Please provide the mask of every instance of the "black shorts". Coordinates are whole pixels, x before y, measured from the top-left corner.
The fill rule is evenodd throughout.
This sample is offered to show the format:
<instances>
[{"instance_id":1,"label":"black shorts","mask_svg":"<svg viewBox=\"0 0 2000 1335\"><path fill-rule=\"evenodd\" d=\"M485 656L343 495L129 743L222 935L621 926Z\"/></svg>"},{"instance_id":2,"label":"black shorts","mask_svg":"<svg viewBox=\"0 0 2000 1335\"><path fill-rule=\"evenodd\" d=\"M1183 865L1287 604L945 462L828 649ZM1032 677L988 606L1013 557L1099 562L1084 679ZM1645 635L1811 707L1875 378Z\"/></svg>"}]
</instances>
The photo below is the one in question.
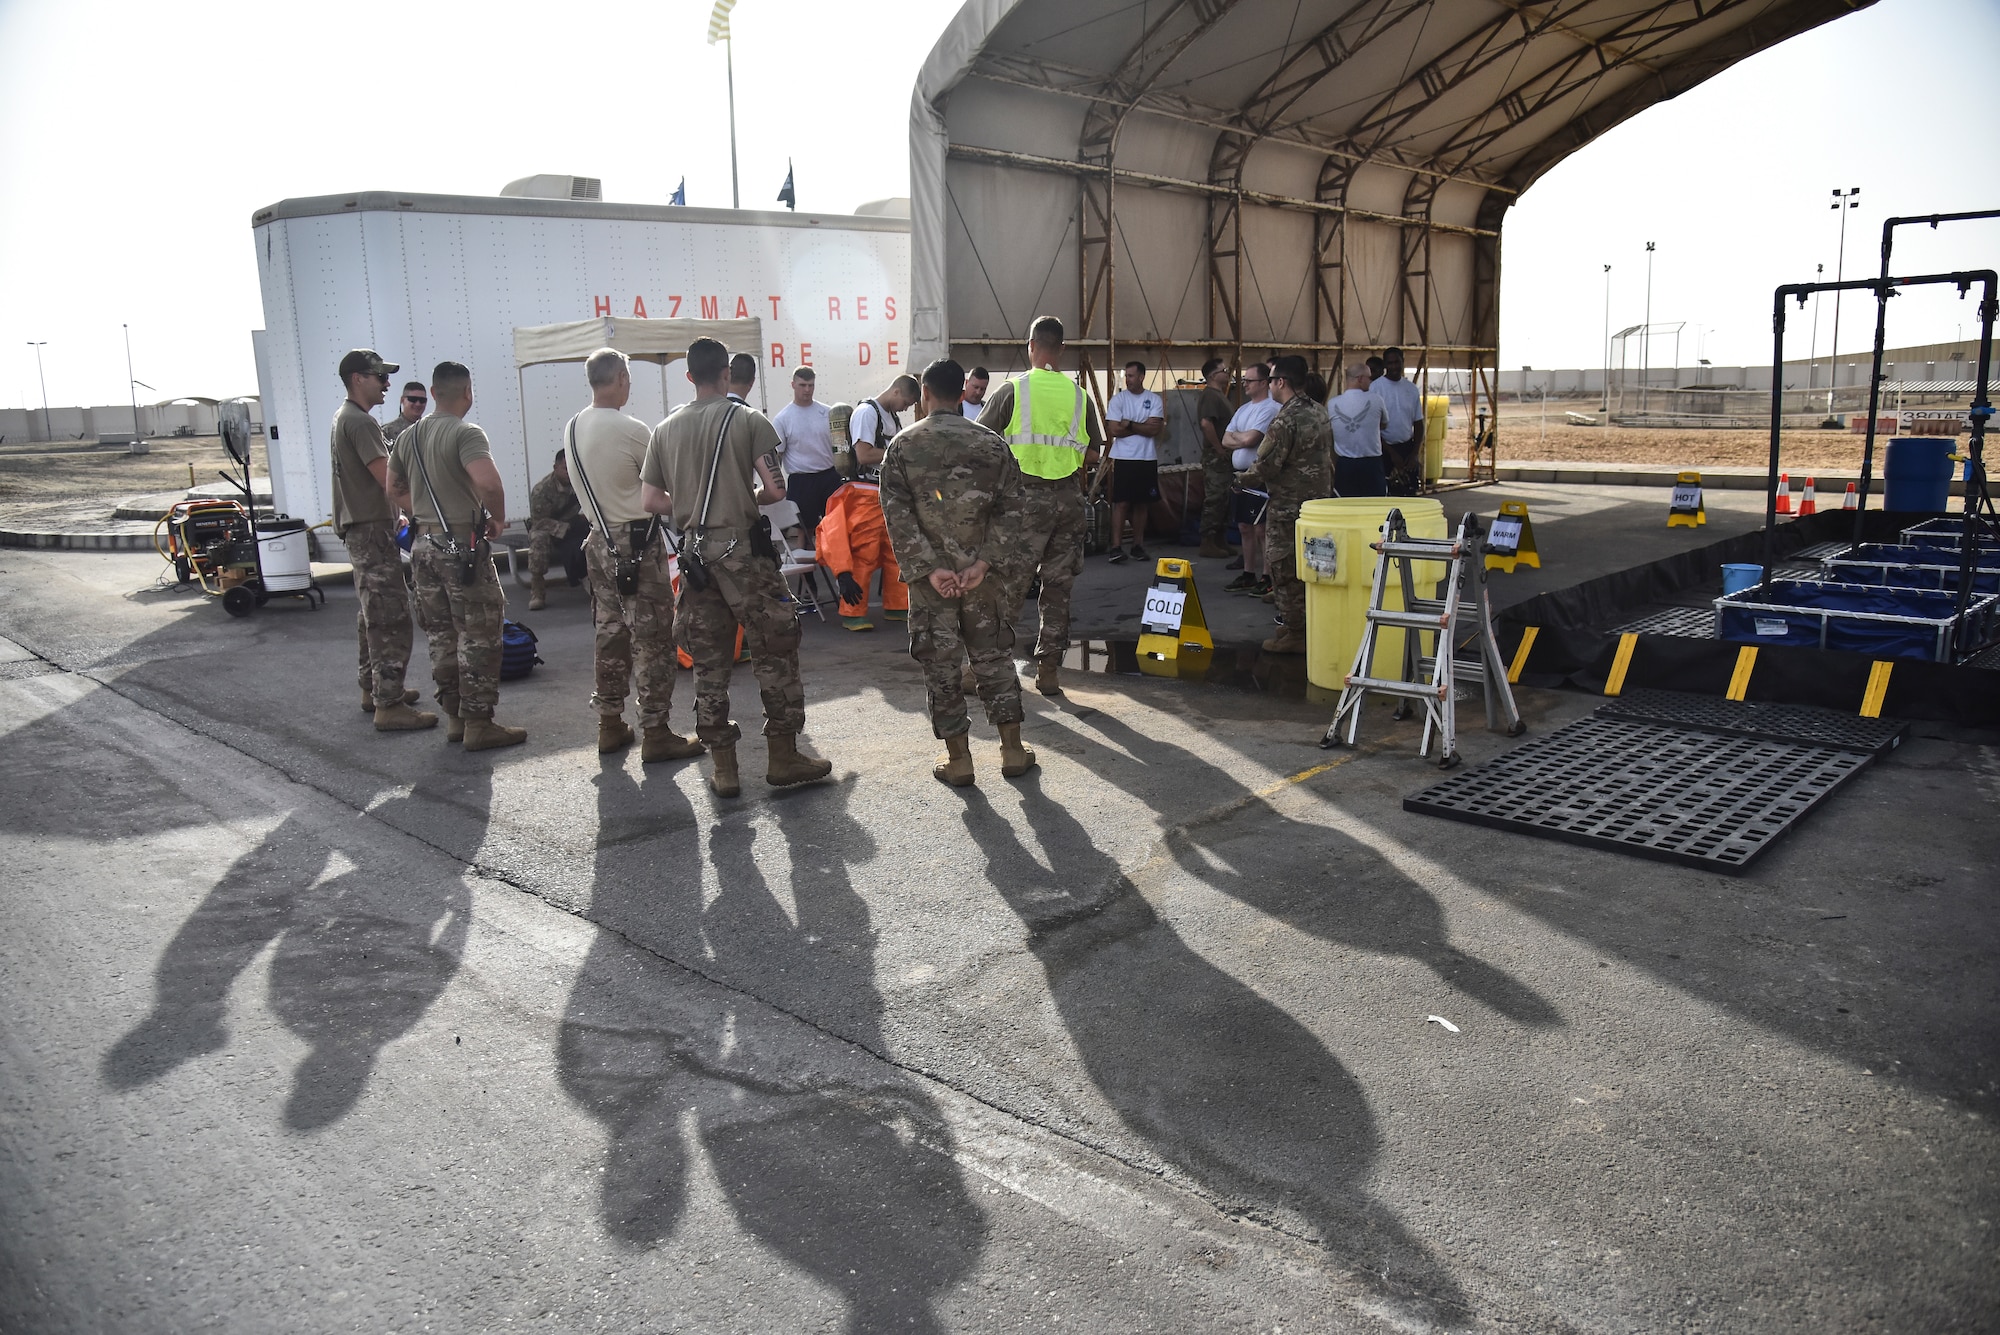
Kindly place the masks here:
<instances>
[{"instance_id":1,"label":"black shorts","mask_svg":"<svg viewBox=\"0 0 2000 1335\"><path fill-rule=\"evenodd\" d=\"M1269 502L1267 495L1245 490L1234 492L1234 522L1240 527L1253 527L1264 523Z\"/></svg>"},{"instance_id":2,"label":"black shorts","mask_svg":"<svg viewBox=\"0 0 2000 1335\"><path fill-rule=\"evenodd\" d=\"M1111 502L1121 504L1149 504L1157 498L1157 460L1112 459Z\"/></svg>"}]
</instances>

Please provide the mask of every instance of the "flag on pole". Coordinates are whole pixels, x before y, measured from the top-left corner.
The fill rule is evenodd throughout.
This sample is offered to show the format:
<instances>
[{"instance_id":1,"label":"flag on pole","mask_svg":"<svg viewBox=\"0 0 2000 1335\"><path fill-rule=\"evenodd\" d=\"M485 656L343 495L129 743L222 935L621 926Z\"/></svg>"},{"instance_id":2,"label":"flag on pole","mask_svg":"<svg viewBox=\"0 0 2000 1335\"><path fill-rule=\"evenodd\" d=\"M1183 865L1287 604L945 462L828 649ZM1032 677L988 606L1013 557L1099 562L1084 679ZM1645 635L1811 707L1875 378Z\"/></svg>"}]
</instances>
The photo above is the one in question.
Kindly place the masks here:
<instances>
[{"instance_id":1,"label":"flag on pole","mask_svg":"<svg viewBox=\"0 0 2000 1335\"><path fill-rule=\"evenodd\" d=\"M707 40L709 44L730 40L729 14L738 0L716 0L709 20Z\"/></svg>"},{"instance_id":2,"label":"flag on pole","mask_svg":"<svg viewBox=\"0 0 2000 1335\"><path fill-rule=\"evenodd\" d=\"M783 186L777 197L777 201L786 204L789 209L796 211L796 201L794 185L794 174L790 159L788 159L788 173Z\"/></svg>"},{"instance_id":3,"label":"flag on pole","mask_svg":"<svg viewBox=\"0 0 2000 1335\"><path fill-rule=\"evenodd\" d=\"M675 191L670 196L669 205L686 206L685 187L685 177L683 176Z\"/></svg>"}]
</instances>

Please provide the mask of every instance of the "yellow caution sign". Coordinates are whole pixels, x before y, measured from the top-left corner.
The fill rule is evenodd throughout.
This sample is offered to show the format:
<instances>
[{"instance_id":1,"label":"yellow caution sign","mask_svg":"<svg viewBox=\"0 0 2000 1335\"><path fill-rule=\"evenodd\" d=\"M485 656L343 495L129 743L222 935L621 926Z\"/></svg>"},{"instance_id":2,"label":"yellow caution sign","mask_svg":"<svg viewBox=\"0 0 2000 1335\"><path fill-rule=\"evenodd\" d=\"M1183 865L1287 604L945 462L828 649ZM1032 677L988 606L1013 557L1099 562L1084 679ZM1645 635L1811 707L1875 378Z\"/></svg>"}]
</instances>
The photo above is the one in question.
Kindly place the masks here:
<instances>
[{"instance_id":1,"label":"yellow caution sign","mask_svg":"<svg viewBox=\"0 0 2000 1335\"><path fill-rule=\"evenodd\" d=\"M1184 652L1204 655L1213 651L1214 641L1206 624L1191 562L1182 559L1164 558L1157 561L1155 581L1147 588L1137 651L1142 672L1150 664L1175 664Z\"/></svg>"},{"instance_id":2,"label":"yellow caution sign","mask_svg":"<svg viewBox=\"0 0 2000 1335\"><path fill-rule=\"evenodd\" d=\"M1680 471L1677 476L1670 503L1670 510L1667 527L1681 526L1696 527L1706 523L1701 474L1697 471Z\"/></svg>"},{"instance_id":3,"label":"yellow caution sign","mask_svg":"<svg viewBox=\"0 0 2000 1335\"><path fill-rule=\"evenodd\" d=\"M1524 564L1538 569L1541 567L1527 504L1520 501L1502 502L1498 516L1493 520L1485 542L1485 569L1512 573L1518 565Z\"/></svg>"}]
</instances>

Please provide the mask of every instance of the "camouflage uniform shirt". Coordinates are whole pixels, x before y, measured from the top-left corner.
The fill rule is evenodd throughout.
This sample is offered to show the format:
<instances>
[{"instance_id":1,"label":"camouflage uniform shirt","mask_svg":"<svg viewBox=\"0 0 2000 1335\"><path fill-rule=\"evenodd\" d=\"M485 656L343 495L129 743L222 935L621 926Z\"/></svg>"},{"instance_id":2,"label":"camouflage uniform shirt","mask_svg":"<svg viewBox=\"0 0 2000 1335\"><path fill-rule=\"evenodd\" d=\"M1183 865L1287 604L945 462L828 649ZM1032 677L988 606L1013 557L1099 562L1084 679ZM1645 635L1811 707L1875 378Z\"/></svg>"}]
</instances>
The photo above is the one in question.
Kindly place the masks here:
<instances>
[{"instance_id":1,"label":"camouflage uniform shirt","mask_svg":"<svg viewBox=\"0 0 2000 1335\"><path fill-rule=\"evenodd\" d=\"M580 503L571 484L552 471L531 488L529 514L531 525L538 521L546 522L553 531L561 531L581 513Z\"/></svg>"},{"instance_id":2,"label":"camouflage uniform shirt","mask_svg":"<svg viewBox=\"0 0 2000 1335\"><path fill-rule=\"evenodd\" d=\"M881 500L904 583L923 584L934 570L958 571L984 559L995 576L1008 575L1022 560L1007 538L1024 511L1021 474L1011 451L999 435L955 413L935 412L896 435L881 466Z\"/></svg>"},{"instance_id":3,"label":"camouflage uniform shirt","mask_svg":"<svg viewBox=\"0 0 2000 1335\"><path fill-rule=\"evenodd\" d=\"M1304 502L1333 495L1333 446L1331 424L1324 407L1301 392L1286 403L1267 428L1254 465L1239 477L1244 486L1269 491L1271 518L1296 519Z\"/></svg>"}]
</instances>

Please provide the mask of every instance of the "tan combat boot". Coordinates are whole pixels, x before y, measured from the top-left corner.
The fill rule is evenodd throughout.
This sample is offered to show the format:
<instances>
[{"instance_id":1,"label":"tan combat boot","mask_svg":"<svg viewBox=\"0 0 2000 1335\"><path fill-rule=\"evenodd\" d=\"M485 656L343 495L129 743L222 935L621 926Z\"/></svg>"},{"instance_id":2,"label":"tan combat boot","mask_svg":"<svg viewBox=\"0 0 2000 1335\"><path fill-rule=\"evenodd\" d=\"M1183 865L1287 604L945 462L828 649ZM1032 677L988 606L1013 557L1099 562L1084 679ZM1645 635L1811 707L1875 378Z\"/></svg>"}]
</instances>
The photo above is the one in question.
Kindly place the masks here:
<instances>
[{"instance_id":1,"label":"tan combat boot","mask_svg":"<svg viewBox=\"0 0 2000 1335\"><path fill-rule=\"evenodd\" d=\"M545 609L546 605L545 588L545 576L537 574L531 576L530 600L528 605L529 611L537 611Z\"/></svg>"},{"instance_id":2,"label":"tan combat boot","mask_svg":"<svg viewBox=\"0 0 2000 1335\"><path fill-rule=\"evenodd\" d=\"M1016 778L1037 767L1038 763L1034 750L1021 741L1021 722L998 724L1001 743L1002 767L1003 777Z\"/></svg>"},{"instance_id":3,"label":"tan combat boot","mask_svg":"<svg viewBox=\"0 0 2000 1335\"><path fill-rule=\"evenodd\" d=\"M813 781L827 777L833 768L830 761L803 754L798 750L796 735L779 733L767 735L768 757L766 782L774 786L789 786Z\"/></svg>"},{"instance_id":4,"label":"tan combat boot","mask_svg":"<svg viewBox=\"0 0 2000 1335\"><path fill-rule=\"evenodd\" d=\"M642 764L691 758L702 754L705 748L699 740L679 735L665 725L644 728L642 748Z\"/></svg>"},{"instance_id":5,"label":"tan combat boot","mask_svg":"<svg viewBox=\"0 0 2000 1335\"><path fill-rule=\"evenodd\" d=\"M1275 636L1263 642L1261 648L1267 653L1291 655L1304 655L1307 651L1307 640L1303 634L1288 626L1280 629Z\"/></svg>"},{"instance_id":6,"label":"tan combat boot","mask_svg":"<svg viewBox=\"0 0 2000 1335\"><path fill-rule=\"evenodd\" d=\"M361 706L362 712L373 714L376 709L372 691L362 691ZM414 689L406 689L402 698L404 705L414 705L419 699L419 692Z\"/></svg>"},{"instance_id":7,"label":"tan combat boot","mask_svg":"<svg viewBox=\"0 0 2000 1335\"><path fill-rule=\"evenodd\" d=\"M713 770L706 781L715 795L725 798L735 798L741 794L735 746L733 742L724 746L712 746L708 748Z\"/></svg>"},{"instance_id":8,"label":"tan combat boot","mask_svg":"<svg viewBox=\"0 0 2000 1335\"><path fill-rule=\"evenodd\" d=\"M597 738L597 749L600 754L608 754L620 751L627 747L633 739L632 729L624 720L621 715L601 714Z\"/></svg>"},{"instance_id":9,"label":"tan combat boot","mask_svg":"<svg viewBox=\"0 0 2000 1335\"><path fill-rule=\"evenodd\" d=\"M438 721L438 714L418 711L405 702L388 707L375 709L373 717L373 727L379 731L413 731L435 727Z\"/></svg>"},{"instance_id":10,"label":"tan combat boot","mask_svg":"<svg viewBox=\"0 0 2000 1335\"><path fill-rule=\"evenodd\" d=\"M461 743L464 736L465 723L459 712L459 701L456 696L439 693L439 707L447 726L447 743Z\"/></svg>"},{"instance_id":11,"label":"tan combat boot","mask_svg":"<svg viewBox=\"0 0 2000 1335\"><path fill-rule=\"evenodd\" d=\"M527 737L526 729L499 724L491 719L470 719L463 721L464 732L463 745L468 752L502 748L524 743Z\"/></svg>"},{"instance_id":12,"label":"tan combat boot","mask_svg":"<svg viewBox=\"0 0 2000 1335\"><path fill-rule=\"evenodd\" d=\"M945 738L946 752L933 767L934 777L954 787L971 786L975 781L975 770L969 746L969 733L962 733Z\"/></svg>"},{"instance_id":13,"label":"tan combat boot","mask_svg":"<svg viewBox=\"0 0 2000 1335\"><path fill-rule=\"evenodd\" d=\"M1050 659L1039 661L1034 684L1037 691L1046 697L1058 697L1064 694L1060 681L1060 660Z\"/></svg>"}]
</instances>

